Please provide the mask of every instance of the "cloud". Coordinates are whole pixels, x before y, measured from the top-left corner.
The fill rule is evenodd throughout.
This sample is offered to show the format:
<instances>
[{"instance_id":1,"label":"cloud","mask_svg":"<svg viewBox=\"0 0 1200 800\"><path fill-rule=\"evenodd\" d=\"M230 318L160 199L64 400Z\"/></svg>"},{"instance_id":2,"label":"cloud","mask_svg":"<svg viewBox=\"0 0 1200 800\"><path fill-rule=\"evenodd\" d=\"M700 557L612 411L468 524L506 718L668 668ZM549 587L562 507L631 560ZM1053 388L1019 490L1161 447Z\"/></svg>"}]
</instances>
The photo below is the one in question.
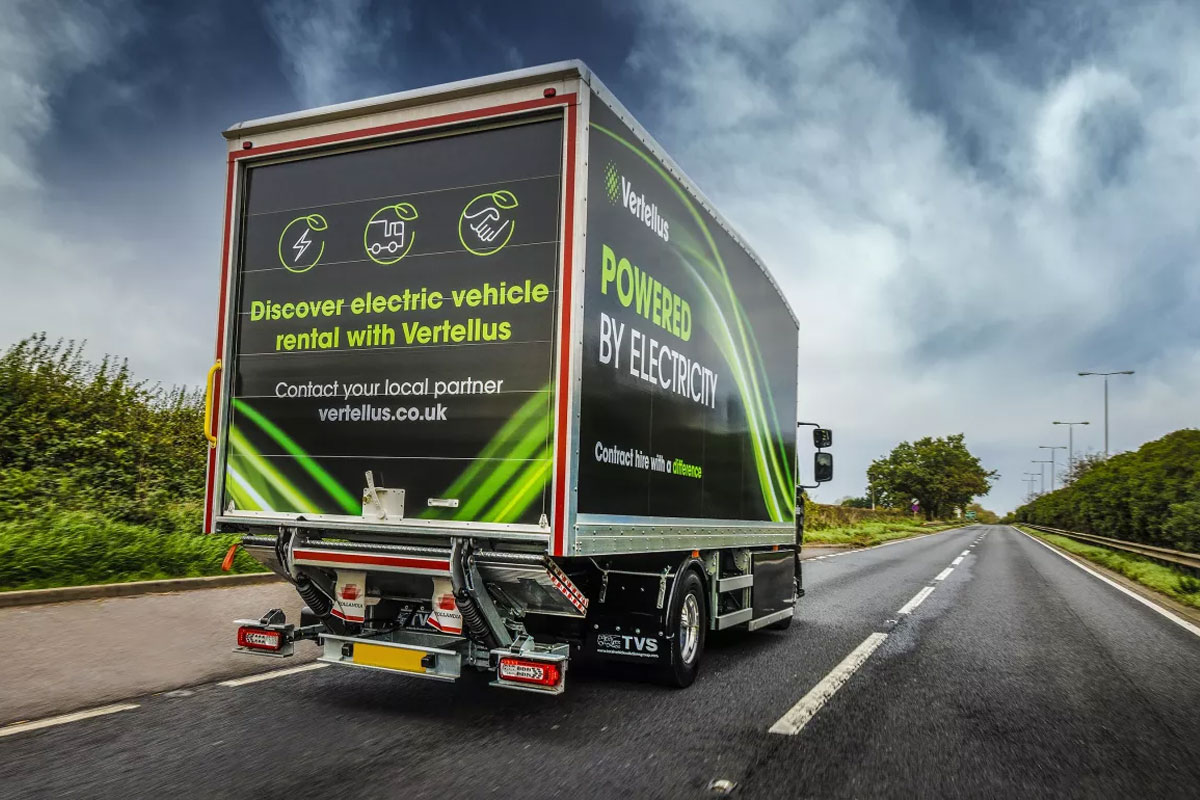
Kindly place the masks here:
<instances>
[{"instance_id":1,"label":"cloud","mask_svg":"<svg viewBox=\"0 0 1200 800\"><path fill-rule=\"evenodd\" d=\"M1003 509L1015 506L1023 489L1019 476L1042 445L1065 437L1049 423L1066 415L1098 417L1099 388L1073 375L1079 369L1136 368L1140 374L1122 388L1120 449L1197 422L1200 277L1200 228L1194 220L1200 187L1200 13L1170 1L1132 9L1109 2L1081 26L1073 18L1013 13L990 39L960 20L912 19L885 1L740 4L668 0L642 6L642 27L627 65L651 99L642 118L762 255L801 315L801 413L839 426L839 477L822 498L861 493L866 465L901 439L966 431L968 443L1006 477L988 502ZM1095 424L1077 446L1098 446L1103 426Z\"/></svg>"},{"instance_id":2,"label":"cloud","mask_svg":"<svg viewBox=\"0 0 1200 800\"><path fill-rule=\"evenodd\" d=\"M63 82L72 75L102 60L129 29L134 16L113 2L68 7L64 2L16 2L9 0L4 14L5 24L0 27L0 127L0 197L12 197L11 192L36 191L40 185L34 161L36 144L50 129L53 119L51 101Z\"/></svg>"},{"instance_id":3,"label":"cloud","mask_svg":"<svg viewBox=\"0 0 1200 800\"><path fill-rule=\"evenodd\" d=\"M0 240L4 246L0 264L5 310L0 319L0 341L11 342L45 328L51 335L93 339L93 349L120 354L145 355L153 349L160 352L142 361L161 368L154 373L169 379L184 377L166 367L173 354L162 352L163 331L172 330L171 308L147 303L128 278L137 247L117 234L80 235L81 217L57 205L39 159L56 122L56 104L73 78L104 63L140 24L135 8L116 1L85 4L42 2L18 2L8 9L0 33Z\"/></svg>"},{"instance_id":4,"label":"cloud","mask_svg":"<svg viewBox=\"0 0 1200 800\"><path fill-rule=\"evenodd\" d=\"M391 55L387 46L395 25L406 30L411 24L405 6L389 6L389 14L376 16L370 14L370 0L331 0L315 3L301 3L278 0L265 6L265 18L268 28L277 44L290 82L299 100L308 108L356 99L366 93L384 91L379 79L382 64L388 63Z\"/></svg>"},{"instance_id":5,"label":"cloud","mask_svg":"<svg viewBox=\"0 0 1200 800\"><path fill-rule=\"evenodd\" d=\"M1130 147L1139 138L1140 124L1137 90L1125 75L1088 66L1070 74L1049 92L1035 123L1033 142L1036 172L1043 191L1049 198L1060 200L1074 191L1097 188L1085 180L1089 177L1098 178L1118 172L1120 162L1128 156Z\"/></svg>"}]
</instances>

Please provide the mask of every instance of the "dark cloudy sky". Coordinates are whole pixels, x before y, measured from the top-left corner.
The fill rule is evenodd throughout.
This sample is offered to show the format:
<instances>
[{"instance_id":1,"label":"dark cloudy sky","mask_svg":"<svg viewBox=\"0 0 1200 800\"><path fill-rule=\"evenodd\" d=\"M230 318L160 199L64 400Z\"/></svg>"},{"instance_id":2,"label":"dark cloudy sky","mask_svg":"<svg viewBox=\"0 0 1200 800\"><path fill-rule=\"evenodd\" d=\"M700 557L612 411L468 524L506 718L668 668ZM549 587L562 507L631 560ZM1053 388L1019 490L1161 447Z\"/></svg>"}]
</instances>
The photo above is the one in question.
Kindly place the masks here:
<instances>
[{"instance_id":1,"label":"dark cloudy sky","mask_svg":"<svg viewBox=\"0 0 1200 800\"><path fill-rule=\"evenodd\" d=\"M930 0L574 2L165 2L0 0L0 347L35 331L90 341L89 352L126 355L139 376L166 383L199 383L211 358L215 322L224 153L221 130L236 121L569 58L585 59L726 214L770 265L802 319L800 414L835 427L839 478L816 495L826 502L863 491L865 466L901 439L965 431L969 446L1004 475L984 504L1005 511L1019 502L1037 445L1066 443L1054 419L1091 419L1075 440L1079 451L1102 449L1101 385L1078 370L1137 369L1112 385L1113 449L1126 450L1200 418L1200 2Z\"/></svg>"}]
</instances>

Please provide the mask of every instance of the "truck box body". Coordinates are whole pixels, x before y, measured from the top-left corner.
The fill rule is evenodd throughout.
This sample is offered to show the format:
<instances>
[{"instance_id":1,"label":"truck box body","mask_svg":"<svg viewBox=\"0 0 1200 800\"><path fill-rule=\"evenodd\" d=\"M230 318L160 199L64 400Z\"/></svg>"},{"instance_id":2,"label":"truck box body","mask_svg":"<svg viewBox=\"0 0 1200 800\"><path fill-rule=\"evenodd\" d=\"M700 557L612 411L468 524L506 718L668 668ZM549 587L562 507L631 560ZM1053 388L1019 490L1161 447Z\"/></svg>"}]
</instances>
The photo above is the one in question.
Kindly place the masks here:
<instances>
[{"instance_id":1,"label":"truck box body","mask_svg":"<svg viewBox=\"0 0 1200 800\"><path fill-rule=\"evenodd\" d=\"M582 63L564 63L251 122L231 127L218 360L210 374L206 412L210 443L205 529L247 533L240 546L295 585L307 606L298 628L273 609L258 620L239 620L238 650L290 656L295 640L316 640L329 663L454 680L465 666L496 670L495 686L558 693L573 653L643 665L681 686L694 679L707 628L786 626L798 593L796 490L797 320L766 270L664 153Z\"/></svg>"},{"instance_id":2,"label":"truck box body","mask_svg":"<svg viewBox=\"0 0 1200 800\"><path fill-rule=\"evenodd\" d=\"M503 540L536 542L555 555L654 551L708 545L790 542L794 513L796 320L767 273L660 150L582 65L571 63L237 126L230 130L230 188L217 444L210 462L209 513L219 527L297 522L350 531L423 533L473 529ZM392 511L383 515L368 495L367 471L378 490L391 490Z\"/></svg>"}]
</instances>

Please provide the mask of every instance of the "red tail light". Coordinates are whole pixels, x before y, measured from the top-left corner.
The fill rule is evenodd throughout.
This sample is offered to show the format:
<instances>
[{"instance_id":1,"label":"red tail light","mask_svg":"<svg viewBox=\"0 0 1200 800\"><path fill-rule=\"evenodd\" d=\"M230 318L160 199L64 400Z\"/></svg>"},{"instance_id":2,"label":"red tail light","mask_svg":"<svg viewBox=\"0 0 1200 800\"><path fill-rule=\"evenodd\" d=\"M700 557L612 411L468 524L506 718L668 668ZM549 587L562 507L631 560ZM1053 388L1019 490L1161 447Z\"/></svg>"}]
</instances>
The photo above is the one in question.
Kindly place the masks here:
<instances>
[{"instance_id":1,"label":"red tail light","mask_svg":"<svg viewBox=\"0 0 1200 800\"><path fill-rule=\"evenodd\" d=\"M499 659L498 674L499 679L550 687L556 687L562 679L562 672L556 663L509 657L503 657Z\"/></svg>"},{"instance_id":2,"label":"red tail light","mask_svg":"<svg viewBox=\"0 0 1200 800\"><path fill-rule=\"evenodd\" d=\"M284 641L282 632L243 626L238 628L237 635L237 646L244 648L271 651L277 651L283 648Z\"/></svg>"}]
</instances>

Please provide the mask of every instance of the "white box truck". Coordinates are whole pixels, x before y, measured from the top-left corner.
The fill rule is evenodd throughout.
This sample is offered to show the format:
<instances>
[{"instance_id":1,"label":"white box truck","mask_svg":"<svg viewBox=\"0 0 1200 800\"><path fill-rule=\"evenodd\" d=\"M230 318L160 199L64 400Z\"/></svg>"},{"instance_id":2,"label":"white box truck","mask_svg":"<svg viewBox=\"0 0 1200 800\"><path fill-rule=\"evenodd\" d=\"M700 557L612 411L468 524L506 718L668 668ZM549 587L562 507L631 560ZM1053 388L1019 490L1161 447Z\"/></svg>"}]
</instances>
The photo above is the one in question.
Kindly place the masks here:
<instances>
[{"instance_id":1,"label":"white box truck","mask_svg":"<svg viewBox=\"0 0 1200 800\"><path fill-rule=\"evenodd\" d=\"M285 657L301 639L316 642L324 662L451 681L470 668L492 671L497 686L551 693L563 692L568 660L581 656L636 664L670 684L688 686L696 675L708 630L788 626L798 594L797 319L766 269L677 167L581 62L567 62L237 124L225 132L229 148L217 361L208 377L206 432L210 439L205 530L242 533L241 547L295 586L307 608L291 623L277 609L237 624L238 650ZM830 478L830 432L814 431L816 481Z\"/></svg>"}]
</instances>

